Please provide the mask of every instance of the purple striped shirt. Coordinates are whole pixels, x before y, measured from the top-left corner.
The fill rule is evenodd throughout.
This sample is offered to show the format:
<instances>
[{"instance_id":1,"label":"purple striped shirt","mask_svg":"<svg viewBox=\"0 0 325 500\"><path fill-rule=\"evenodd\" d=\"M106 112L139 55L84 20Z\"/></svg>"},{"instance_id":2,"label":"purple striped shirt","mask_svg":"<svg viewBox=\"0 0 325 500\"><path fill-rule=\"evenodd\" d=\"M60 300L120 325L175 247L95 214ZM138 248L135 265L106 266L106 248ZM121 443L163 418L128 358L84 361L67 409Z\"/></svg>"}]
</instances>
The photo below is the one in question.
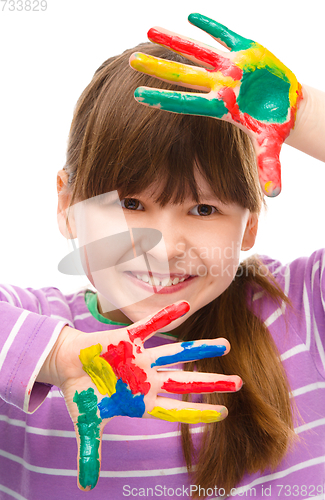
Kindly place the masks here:
<instances>
[{"instance_id":1,"label":"purple striped shirt","mask_svg":"<svg viewBox=\"0 0 325 500\"><path fill-rule=\"evenodd\" d=\"M75 499L79 498L120 500L129 497L176 499L192 497L195 488L188 475L182 454L178 424L157 420L116 417L104 428L101 477L95 489L86 494L77 489L77 448L73 426L58 388L35 383L38 372L63 327L68 325L85 332L103 331L121 327L90 311L85 300L86 288L65 297L57 288L22 289L17 286L0 285L1 336L0 344L0 499L34 500ZM308 258L300 258L285 266L263 255L262 260L269 268L282 288L292 301L295 311L277 306L260 292L248 296L248 301L269 329L280 352L302 420L296 427L296 432L302 439L296 448L288 453L276 471L267 470L262 474L246 475L233 496L260 498L304 498L325 499L325 318L325 250L318 250ZM146 342L147 348L175 341L174 337L158 333ZM223 498L222 484L200 493L211 499ZM197 424L192 429L195 440L199 440L203 427ZM283 313L287 319L287 331Z\"/></svg>"}]
</instances>

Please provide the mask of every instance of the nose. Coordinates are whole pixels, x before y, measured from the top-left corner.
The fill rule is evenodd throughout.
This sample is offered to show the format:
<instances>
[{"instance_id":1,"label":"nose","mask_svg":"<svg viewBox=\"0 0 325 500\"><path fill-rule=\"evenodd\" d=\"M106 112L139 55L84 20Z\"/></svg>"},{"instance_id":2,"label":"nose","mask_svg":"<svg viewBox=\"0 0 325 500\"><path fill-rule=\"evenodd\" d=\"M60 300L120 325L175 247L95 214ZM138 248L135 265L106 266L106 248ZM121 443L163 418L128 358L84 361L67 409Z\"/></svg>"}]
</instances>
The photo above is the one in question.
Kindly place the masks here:
<instances>
[{"instance_id":1,"label":"nose","mask_svg":"<svg viewBox=\"0 0 325 500\"><path fill-rule=\"evenodd\" d=\"M147 253L148 257L159 263L166 261L171 264L181 258L186 247L186 236L182 228L171 215L170 217L165 216L160 218L159 222L156 223L154 227L162 233L162 238L158 245L150 249Z\"/></svg>"}]
</instances>

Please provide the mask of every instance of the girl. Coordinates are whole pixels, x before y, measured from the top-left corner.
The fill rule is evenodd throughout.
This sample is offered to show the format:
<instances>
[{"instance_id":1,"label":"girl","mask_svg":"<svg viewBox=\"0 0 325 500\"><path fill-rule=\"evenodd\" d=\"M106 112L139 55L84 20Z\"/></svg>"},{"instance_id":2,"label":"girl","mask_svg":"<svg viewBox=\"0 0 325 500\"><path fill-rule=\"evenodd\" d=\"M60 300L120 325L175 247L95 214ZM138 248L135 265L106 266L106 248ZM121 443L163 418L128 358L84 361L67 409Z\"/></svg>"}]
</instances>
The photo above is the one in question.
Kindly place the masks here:
<instances>
[{"instance_id":1,"label":"girl","mask_svg":"<svg viewBox=\"0 0 325 500\"><path fill-rule=\"evenodd\" d=\"M214 498L247 494L257 497L324 497L324 405L323 398L325 358L324 351L324 250L285 266L267 257L254 257L239 264L239 252L253 247L263 200L262 188L268 194L279 194L279 176L267 171L271 160L279 175L278 152L287 132L287 142L324 160L322 137L324 129L324 95L306 86L301 88L289 70L250 60L248 71L236 57L252 54L252 43L228 31L215 37L227 44L243 43L229 55L230 64L214 72L183 68L189 61L157 45L145 44L104 62L78 101L71 128L65 169L58 171L58 222L63 235L79 239L82 265L97 294L85 289L66 297L53 287L39 290L1 286L1 468L1 490L4 498L80 498L74 480L76 451L67 407L77 432L79 486L95 498L135 496L172 498L189 497ZM185 100L185 112L207 116L185 116L139 106L132 94L139 85L172 90L174 81L201 91L214 88L207 104L196 95ZM141 62L141 69L162 78L162 82L134 72L127 63L132 53L140 49L152 56L179 63L172 79L138 55L131 60ZM136 98L172 111L182 111L173 93L174 107L170 108L165 98L139 89ZM261 108L255 106L257 69L278 76L271 86L258 86ZM157 29L154 40L180 52L176 39ZM159 369L185 360L183 371ZM282 115L274 119L264 111L282 108ZM200 16L195 20L220 30L217 24ZM195 64L204 50L197 47L196 56L186 53ZM102 476L96 486L101 454L103 458ZM154 245L155 230L164 238ZM195 393L183 401L176 394ZM264 146L272 144L266 157ZM260 128L251 126L259 118ZM169 393L167 399L156 394ZM282 82L287 83L287 97Z\"/></svg>"}]
</instances>

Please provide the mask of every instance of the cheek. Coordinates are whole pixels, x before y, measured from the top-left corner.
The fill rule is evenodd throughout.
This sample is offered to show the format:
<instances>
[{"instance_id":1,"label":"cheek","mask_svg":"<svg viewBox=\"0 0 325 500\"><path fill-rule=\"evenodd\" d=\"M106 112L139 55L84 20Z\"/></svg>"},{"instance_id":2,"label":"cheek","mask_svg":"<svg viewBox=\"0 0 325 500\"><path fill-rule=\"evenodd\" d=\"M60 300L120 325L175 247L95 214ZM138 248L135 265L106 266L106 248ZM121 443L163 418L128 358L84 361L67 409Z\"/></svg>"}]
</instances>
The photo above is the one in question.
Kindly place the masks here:
<instances>
[{"instance_id":1,"label":"cheek","mask_svg":"<svg viewBox=\"0 0 325 500\"><path fill-rule=\"evenodd\" d=\"M206 247L202 243L199 255L206 264L211 266L216 265L229 264L233 263L238 265L240 258L242 235L240 231L238 230L229 231L227 227L227 231L223 232L220 230L218 235L216 235L208 241Z\"/></svg>"},{"instance_id":2,"label":"cheek","mask_svg":"<svg viewBox=\"0 0 325 500\"><path fill-rule=\"evenodd\" d=\"M204 254L203 248L200 257L207 271L207 284L211 286L214 294L216 293L219 295L230 285L237 271L240 262L241 242L242 235L239 229L235 229L230 232L228 227L227 234L220 232L218 237L214 237Z\"/></svg>"}]
</instances>

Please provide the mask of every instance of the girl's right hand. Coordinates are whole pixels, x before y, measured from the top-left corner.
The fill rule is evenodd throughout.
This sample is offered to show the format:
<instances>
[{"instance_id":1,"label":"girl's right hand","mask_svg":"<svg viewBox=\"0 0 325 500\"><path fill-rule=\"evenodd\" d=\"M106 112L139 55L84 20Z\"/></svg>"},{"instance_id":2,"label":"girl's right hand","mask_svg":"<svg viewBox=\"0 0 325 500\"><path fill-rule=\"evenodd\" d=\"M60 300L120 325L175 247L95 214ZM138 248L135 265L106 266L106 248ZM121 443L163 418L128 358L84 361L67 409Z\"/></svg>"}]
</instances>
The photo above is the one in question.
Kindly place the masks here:
<instances>
[{"instance_id":1,"label":"girl's right hand","mask_svg":"<svg viewBox=\"0 0 325 500\"><path fill-rule=\"evenodd\" d=\"M67 407L75 427L78 445L78 488L88 491L95 487L99 477L101 454L101 440L104 427L113 416L122 416L152 418L189 423L210 422L222 420L227 416L227 409L222 406L186 402L159 396L158 393L174 393L178 394L193 393L230 392L239 390L243 383L239 377L198 372L170 371L158 371L161 367L204 358L224 355L230 351L229 342L225 339L202 340L170 344L148 349L143 348L143 343L157 331L188 312L189 304L184 301L179 301L142 320L127 327L103 332L85 333L69 327L64 327L56 343L43 366L36 381L53 384L60 388L64 396Z\"/></svg>"}]
</instances>

